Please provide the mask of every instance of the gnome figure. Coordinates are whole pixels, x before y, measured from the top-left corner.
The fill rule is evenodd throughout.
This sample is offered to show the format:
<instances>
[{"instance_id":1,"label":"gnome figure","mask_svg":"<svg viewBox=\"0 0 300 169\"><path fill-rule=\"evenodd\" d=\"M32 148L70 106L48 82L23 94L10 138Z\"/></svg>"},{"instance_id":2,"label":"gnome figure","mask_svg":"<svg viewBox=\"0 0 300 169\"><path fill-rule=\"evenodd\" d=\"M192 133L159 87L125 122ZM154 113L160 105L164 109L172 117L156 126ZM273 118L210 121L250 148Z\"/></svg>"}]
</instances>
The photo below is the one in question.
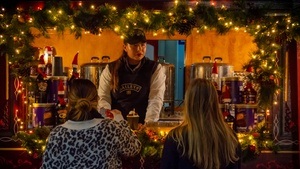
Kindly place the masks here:
<instances>
[{"instance_id":1,"label":"gnome figure","mask_svg":"<svg viewBox=\"0 0 300 169\"><path fill-rule=\"evenodd\" d=\"M65 90L64 85L62 80L60 78L58 88L58 101L61 106L65 106L66 105L65 96Z\"/></svg>"},{"instance_id":2,"label":"gnome figure","mask_svg":"<svg viewBox=\"0 0 300 169\"><path fill-rule=\"evenodd\" d=\"M72 66L73 70L72 75L68 82L68 90L69 90L71 86L74 79L78 79L79 78L79 74L77 70L78 68L78 58L79 52L77 52L74 57L73 61L72 62Z\"/></svg>"},{"instance_id":3,"label":"gnome figure","mask_svg":"<svg viewBox=\"0 0 300 169\"><path fill-rule=\"evenodd\" d=\"M60 78L58 86L58 94L57 92L58 97L57 100L58 100L56 104L56 113L55 118L56 116L56 120L55 124L57 125L62 124L66 121L67 113L66 107L65 94L65 90L64 85L62 80Z\"/></svg>"},{"instance_id":4,"label":"gnome figure","mask_svg":"<svg viewBox=\"0 0 300 169\"><path fill-rule=\"evenodd\" d=\"M219 89L217 81L218 79L218 72L217 65L216 61L215 61L212 68L212 74L211 75L212 81L217 90Z\"/></svg>"},{"instance_id":5,"label":"gnome figure","mask_svg":"<svg viewBox=\"0 0 300 169\"><path fill-rule=\"evenodd\" d=\"M77 70L78 70L78 58L79 52L77 52L74 57L72 63L73 73L72 71L72 76L75 76L76 79L79 78L79 74Z\"/></svg>"},{"instance_id":6,"label":"gnome figure","mask_svg":"<svg viewBox=\"0 0 300 169\"><path fill-rule=\"evenodd\" d=\"M41 55L39 59L38 69L37 70L39 75L40 75L44 78L48 77L47 76L45 73L45 66L44 55Z\"/></svg>"},{"instance_id":7,"label":"gnome figure","mask_svg":"<svg viewBox=\"0 0 300 169\"><path fill-rule=\"evenodd\" d=\"M230 103L231 101L231 96L229 88L226 84L222 87L222 102L225 103Z\"/></svg>"}]
</instances>

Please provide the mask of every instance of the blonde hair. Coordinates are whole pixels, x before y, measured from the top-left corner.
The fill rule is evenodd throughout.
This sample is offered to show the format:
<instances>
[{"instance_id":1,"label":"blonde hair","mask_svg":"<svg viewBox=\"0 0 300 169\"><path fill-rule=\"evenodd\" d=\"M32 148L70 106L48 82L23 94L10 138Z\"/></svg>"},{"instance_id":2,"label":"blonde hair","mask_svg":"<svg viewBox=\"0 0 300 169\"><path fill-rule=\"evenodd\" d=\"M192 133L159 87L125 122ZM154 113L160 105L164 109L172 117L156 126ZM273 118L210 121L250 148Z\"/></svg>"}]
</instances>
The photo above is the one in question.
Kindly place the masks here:
<instances>
[{"instance_id":1,"label":"blonde hair","mask_svg":"<svg viewBox=\"0 0 300 169\"><path fill-rule=\"evenodd\" d=\"M239 144L237 138L231 128L225 123L219 107L216 89L210 81L203 79L194 79L191 83L186 92L185 95L184 119L182 124L170 132L170 136L179 143L178 148L182 150L182 156L186 156L193 162L196 167L207 169L217 169L226 164L227 166L230 162L234 162L239 159L236 155L236 151Z\"/></svg>"},{"instance_id":2,"label":"blonde hair","mask_svg":"<svg viewBox=\"0 0 300 169\"><path fill-rule=\"evenodd\" d=\"M82 121L92 119L93 117L90 112L94 109L97 110L97 106L99 97L98 96L96 87L90 80L86 79L75 79L72 83L71 88L70 86L70 91L68 94L68 102L70 111L68 113L68 118L69 120L78 121Z\"/></svg>"}]
</instances>

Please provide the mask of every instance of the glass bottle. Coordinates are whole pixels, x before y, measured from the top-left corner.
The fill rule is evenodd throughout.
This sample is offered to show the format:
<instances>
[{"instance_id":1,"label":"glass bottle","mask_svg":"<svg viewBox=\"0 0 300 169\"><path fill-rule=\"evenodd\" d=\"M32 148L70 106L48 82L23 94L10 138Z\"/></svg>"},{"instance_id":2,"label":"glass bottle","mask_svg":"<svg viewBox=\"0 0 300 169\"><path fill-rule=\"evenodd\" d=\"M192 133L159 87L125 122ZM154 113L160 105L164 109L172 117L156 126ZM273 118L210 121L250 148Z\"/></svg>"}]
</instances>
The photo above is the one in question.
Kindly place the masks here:
<instances>
[{"instance_id":1,"label":"glass bottle","mask_svg":"<svg viewBox=\"0 0 300 169\"><path fill-rule=\"evenodd\" d=\"M251 82L247 82L247 83L244 89L243 94L243 103L246 104L255 104L256 102L257 93L252 86L252 83Z\"/></svg>"}]
</instances>

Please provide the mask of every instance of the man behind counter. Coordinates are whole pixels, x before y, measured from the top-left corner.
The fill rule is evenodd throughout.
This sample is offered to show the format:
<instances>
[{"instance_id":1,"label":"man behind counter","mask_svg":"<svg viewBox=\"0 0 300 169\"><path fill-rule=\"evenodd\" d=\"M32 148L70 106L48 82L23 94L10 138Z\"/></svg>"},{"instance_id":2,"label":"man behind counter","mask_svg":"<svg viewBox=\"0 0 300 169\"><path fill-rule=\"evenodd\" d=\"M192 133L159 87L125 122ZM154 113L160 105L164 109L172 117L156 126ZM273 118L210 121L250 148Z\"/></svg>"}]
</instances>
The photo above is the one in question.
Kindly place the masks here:
<instances>
[{"instance_id":1,"label":"man behind counter","mask_svg":"<svg viewBox=\"0 0 300 169\"><path fill-rule=\"evenodd\" d=\"M146 41L145 33L139 29L132 29L124 39L123 52L120 58L106 66L100 76L98 94L100 98L98 105L101 115L104 109L117 109L121 111L125 120L129 112L133 110L139 115L139 123L144 124L145 122L158 121L163 102L165 87L165 75L162 66L157 62L151 60L145 57L146 49Z\"/></svg>"}]
</instances>

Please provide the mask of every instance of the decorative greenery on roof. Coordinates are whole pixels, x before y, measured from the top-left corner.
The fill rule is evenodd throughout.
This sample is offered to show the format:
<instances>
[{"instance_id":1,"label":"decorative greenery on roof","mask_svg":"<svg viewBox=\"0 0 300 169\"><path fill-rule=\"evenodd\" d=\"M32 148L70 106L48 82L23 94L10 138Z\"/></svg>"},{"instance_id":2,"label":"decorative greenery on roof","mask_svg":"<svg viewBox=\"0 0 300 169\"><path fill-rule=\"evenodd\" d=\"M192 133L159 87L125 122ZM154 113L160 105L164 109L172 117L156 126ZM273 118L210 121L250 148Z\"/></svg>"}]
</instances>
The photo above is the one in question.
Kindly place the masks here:
<instances>
[{"instance_id":1,"label":"decorative greenery on roof","mask_svg":"<svg viewBox=\"0 0 300 169\"><path fill-rule=\"evenodd\" d=\"M276 83L276 79L281 78L281 70L278 66L277 52L281 45L293 39L298 39L300 35L300 8L296 6L286 13L270 13L270 6L256 5L242 1L236 1L229 6L222 6L207 5L207 3L199 3L192 5L183 0L175 1L174 5L165 11L149 10L145 10L140 6L136 5L125 9L119 9L109 4L95 6L82 3L65 0L58 1L54 0L50 0L41 4L41 6L24 9L21 6L14 11L6 11L3 7L0 11L0 51L1 57L7 54L13 71L12 74L18 77L28 77L30 67L32 63L35 50L32 44L35 38L31 31L31 28L36 28L40 31L40 35L35 35L48 37L47 30L53 29L62 34L66 31L71 31L76 38L80 38L83 31L96 35L101 34L104 29L109 29L114 31L121 36L126 36L127 31L134 27L138 27L146 31L155 33L162 32L169 36L173 36L177 32L180 34L188 36L194 29L203 34L207 30L216 30L219 34L224 34L230 30L236 30L243 28L255 38L255 42L259 49L253 53L250 62L245 64L244 68L253 67L254 72L248 77L260 85L259 93L260 95L260 101L264 107L270 106L273 95L280 86Z\"/></svg>"}]
</instances>

